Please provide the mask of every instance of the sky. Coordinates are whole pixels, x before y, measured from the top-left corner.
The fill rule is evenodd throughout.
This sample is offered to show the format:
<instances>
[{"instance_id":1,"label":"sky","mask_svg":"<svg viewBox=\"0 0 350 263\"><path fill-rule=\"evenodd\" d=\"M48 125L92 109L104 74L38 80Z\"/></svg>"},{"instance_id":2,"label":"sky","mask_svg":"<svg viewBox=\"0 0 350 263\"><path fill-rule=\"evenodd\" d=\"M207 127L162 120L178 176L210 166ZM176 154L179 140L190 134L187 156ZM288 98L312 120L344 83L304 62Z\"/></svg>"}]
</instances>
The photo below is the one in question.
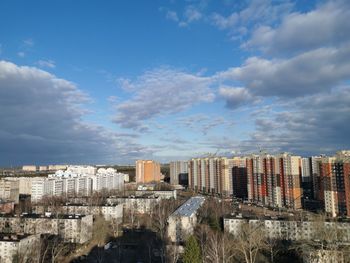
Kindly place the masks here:
<instances>
[{"instance_id":1,"label":"sky","mask_svg":"<svg viewBox=\"0 0 350 263\"><path fill-rule=\"evenodd\" d=\"M304 156L333 153L338 150L350 148L350 1L344 0L325 1L259 0L161 0L147 1L125 0L117 1L77 0L47 1L3 0L0 4L0 166L65 163L78 164L132 164L138 159L153 159L164 162L214 154L223 155L242 155L264 150L273 153L285 151Z\"/></svg>"}]
</instances>

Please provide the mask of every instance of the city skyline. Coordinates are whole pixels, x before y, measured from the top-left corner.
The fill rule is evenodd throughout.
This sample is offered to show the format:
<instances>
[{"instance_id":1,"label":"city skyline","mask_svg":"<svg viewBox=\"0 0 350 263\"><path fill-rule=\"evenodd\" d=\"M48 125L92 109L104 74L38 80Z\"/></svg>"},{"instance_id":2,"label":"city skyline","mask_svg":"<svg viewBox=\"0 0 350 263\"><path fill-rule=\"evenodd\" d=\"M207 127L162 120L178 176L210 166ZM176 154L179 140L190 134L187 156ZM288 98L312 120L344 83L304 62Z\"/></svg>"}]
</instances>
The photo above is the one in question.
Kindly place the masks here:
<instances>
[{"instance_id":1,"label":"city skyline","mask_svg":"<svg viewBox=\"0 0 350 263\"><path fill-rule=\"evenodd\" d=\"M160 1L149 2L123 1L116 3L110 0L103 3L79 1L64 1L49 3L45 1L4 1L0 5L2 11L0 33L0 166L35 164L80 163L109 164L113 163L134 164L137 159L151 159L160 162L189 159L210 152L222 155L245 155L263 149L270 153L287 152L303 156L334 154L337 150L350 149L350 27L347 20L350 15L350 3L345 0L321 1L278 1L271 0L233 1L227 0L220 3L212 0Z\"/></svg>"}]
</instances>

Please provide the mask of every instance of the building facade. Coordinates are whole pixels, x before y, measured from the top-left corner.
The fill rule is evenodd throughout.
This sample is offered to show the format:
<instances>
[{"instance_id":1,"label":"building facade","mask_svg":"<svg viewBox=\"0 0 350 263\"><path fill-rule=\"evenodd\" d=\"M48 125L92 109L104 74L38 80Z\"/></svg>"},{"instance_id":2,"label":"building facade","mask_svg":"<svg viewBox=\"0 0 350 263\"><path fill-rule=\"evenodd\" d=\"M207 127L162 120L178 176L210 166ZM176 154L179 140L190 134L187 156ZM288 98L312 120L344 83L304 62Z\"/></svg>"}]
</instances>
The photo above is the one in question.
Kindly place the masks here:
<instances>
[{"instance_id":1,"label":"building facade","mask_svg":"<svg viewBox=\"0 0 350 263\"><path fill-rule=\"evenodd\" d=\"M32 262L39 262L40 258L40 235L28 235L6 234L2 233L0 236L0 263L25 262L30 262L29 260L33 260Z\"/></svg>"},{"instance_id":2,"label":"building facade","mask_svg":"<svg viewBox=\"0 0 350 263\"><path fill-rule=\"evenodd\" d=\"M333 157L322 157L321 164L320 175L323 194L325 209L326 212L334 217L339 216L350 216L350 151L340 151Z\"/></svg>"},{"instance_id":3,"label":"building facade","mask_svg":"<svg viewBox=\"0 0 350 263\"><path fill-rule=\"evenodd\" d=\"M161 178L160 165L159 163L152 160L140 160L136 161L136 183L145 183L156 182L160 182Z\"/></svg>"},{"instance_id":4,"label":"building facade","mask_svg":"<svg viewBox=\"0 0 350 263\"><path fill-rule=\"evenodd\" d=\"M186 161L173 161L175 162L170 162L170 184L175 185L181 185L188 186L188 162Z\"/></svg>"},{"instance_id":5,"label":"building facade","mask_svg":"<svg viewBox=\"0 0 350 263\"><path fill-rule=\"evenodd\" d=\"M53 216L50 214L43 215L35 214L23 214L19 217L16 217L0 215L0 232L5 233L30 234L30 235L37 234L51 234L60 236L65 242L78 243L83 244L92 238L93 216L91 215L57 215Z\"/></svg>"}]
</instances>

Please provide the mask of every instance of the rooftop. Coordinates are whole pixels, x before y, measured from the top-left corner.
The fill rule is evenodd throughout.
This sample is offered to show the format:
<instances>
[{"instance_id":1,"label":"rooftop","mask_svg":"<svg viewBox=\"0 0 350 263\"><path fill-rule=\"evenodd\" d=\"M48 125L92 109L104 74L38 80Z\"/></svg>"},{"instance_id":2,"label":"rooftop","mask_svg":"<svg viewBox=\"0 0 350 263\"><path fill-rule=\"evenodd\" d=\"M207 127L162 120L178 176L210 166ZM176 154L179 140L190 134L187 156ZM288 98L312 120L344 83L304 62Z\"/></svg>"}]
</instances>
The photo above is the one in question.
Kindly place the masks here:
<instances>
[{"instance_id":1,"label":"rooftop","mask_svg":"<svg viewBox=\"0 0 350 263\"><path fill-rule=\"evenodd\" d=\"M195 196L197 197L192 197L188 200L176 210L173 214L173 216L180 216L189 217L196 213L199 208L201 207L205 200L205 198L201 196Z\"/></svg>"}]
</instances>

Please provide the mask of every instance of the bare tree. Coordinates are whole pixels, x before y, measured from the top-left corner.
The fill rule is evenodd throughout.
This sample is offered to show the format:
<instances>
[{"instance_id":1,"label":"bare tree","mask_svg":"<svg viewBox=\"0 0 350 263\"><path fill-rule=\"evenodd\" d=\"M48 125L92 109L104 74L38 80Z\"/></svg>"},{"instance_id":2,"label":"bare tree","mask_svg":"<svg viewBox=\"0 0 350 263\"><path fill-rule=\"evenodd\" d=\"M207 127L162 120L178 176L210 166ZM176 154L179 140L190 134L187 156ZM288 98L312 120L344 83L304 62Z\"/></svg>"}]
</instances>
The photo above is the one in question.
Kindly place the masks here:
<instances>
[{"instance_id":1,"label":"bare tree","mask_svg":"<svg viewBox=\"0 0 350 263\"><path fill-rule=\"evenodd\" d=\"M246 263L255 263L258 253L264 250L268 247L267 240L263 228L258 224L243 223L240 230L234 238L235 240L235 246L232 248L240 253L239 254L244 257L243 258Z\"/></svg>"}]
</instances>

